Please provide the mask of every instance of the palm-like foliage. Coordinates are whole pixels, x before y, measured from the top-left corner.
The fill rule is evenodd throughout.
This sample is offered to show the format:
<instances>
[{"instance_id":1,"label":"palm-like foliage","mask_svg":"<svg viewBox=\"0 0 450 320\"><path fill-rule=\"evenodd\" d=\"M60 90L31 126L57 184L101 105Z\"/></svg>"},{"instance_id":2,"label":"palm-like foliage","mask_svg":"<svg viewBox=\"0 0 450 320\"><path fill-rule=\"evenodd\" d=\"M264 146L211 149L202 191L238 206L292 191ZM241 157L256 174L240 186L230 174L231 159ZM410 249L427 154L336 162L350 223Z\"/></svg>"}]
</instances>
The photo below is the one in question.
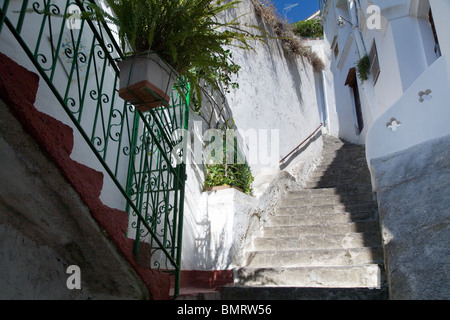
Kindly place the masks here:
<instances>
[{"instance_id":1,"label":"palm-like foliage","mask_svg":"<svg viewBox=\"0 0 450 320\"><path fill-rule=\"evenodd\" d=\"M112 10L113 14L108 14L98 6L93 5L95 18L111 22L117 26L122 47L125 53L127 47L131 49L130 55L150 51L156 52L182 76L186 76L194 87L197 100L200 100L200 89L198 84L202 83L215 89L219 89L218 81L229 82L231 74L236 74L239 68L233 61L227 46L237 46L244 49L251 49L250 41L255 39L262 40L263 36L255 35L239 25L237 18L227 22L221 22L216 18L225 11L236 7L241 0L105 0ZM249 27L253 30L258 27Z\"/></svg>"}]
</instances>

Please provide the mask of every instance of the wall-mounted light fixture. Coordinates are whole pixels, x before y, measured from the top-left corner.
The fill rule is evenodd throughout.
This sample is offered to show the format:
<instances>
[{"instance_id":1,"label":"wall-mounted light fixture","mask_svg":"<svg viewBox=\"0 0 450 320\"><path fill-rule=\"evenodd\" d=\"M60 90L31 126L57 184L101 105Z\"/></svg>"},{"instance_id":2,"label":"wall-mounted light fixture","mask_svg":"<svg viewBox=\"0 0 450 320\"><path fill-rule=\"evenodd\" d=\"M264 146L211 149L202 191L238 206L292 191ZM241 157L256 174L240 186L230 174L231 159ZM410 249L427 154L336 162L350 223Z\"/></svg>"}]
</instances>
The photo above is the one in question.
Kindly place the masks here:
<instances>
[{"instance_id":1,"label":"wall-mounted light fixture","mask_svg":"<svg viewBox=\"0 0 450 320\"><path fill-rule=\"evenodd\" d=\"M338 18L337 24L339 28L344 28L346 23L346 22L350 24L353 28L354 25L347 19L340 15Z\"/></svg>"}]
</instances>

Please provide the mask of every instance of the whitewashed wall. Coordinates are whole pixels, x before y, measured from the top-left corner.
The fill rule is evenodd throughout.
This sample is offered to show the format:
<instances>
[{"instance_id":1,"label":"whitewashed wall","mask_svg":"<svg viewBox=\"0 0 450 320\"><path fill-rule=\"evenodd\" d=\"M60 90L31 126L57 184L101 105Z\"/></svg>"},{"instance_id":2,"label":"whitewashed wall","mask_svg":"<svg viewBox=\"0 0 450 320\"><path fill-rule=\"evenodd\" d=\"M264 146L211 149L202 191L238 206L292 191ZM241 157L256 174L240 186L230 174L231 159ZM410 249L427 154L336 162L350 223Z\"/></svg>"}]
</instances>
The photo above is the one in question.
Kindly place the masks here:
<instances>
[{"instance_id":1,"label":"whitewashed wall","mask_svg":"<svg viewBox=\"0 0 450 320\"><path fill-rule=\"evenodd\" d=\"M446 56L442 56L423 74L415 82L405 93L402 98L377 119L373 125L367 138L367 156L368 162L376 158L383 157L408 148L420 143L450 134L448 123L450 119L450 112L448 106L448 102L450 98L450 86L447 72L446 72L448 64ZM419 94L430 89L430 93L420 96Z\"/></svg>"},{"instance_id":2,"label":"whitewashed wall","mask_svg":"<svg viewBox=\"0 0 450 320\"><path fill-rule=\"evenodd\" d=\"M449 1L393 1L392 3L374 2L381 7L382 30L362 30L367 43L372 37L376 39L381 71L379 79L373 91L367 96L372 99L366 105L366 109L370 107L374 109L374 118L371 122L366 139L368 163L373 159L391 154L408 148L420 143L449 134L447 124L450 118L446 105L449 98L448 93L450 89L448 78L450 71L447 60L450 56L450 44L447 33L449 29L450 5ZM432 10L442 55L439 59L434 52L434 39L428 16L430 5ZM419 94L427 90L432 90L421 102ZM368 1L363 1L363 12L368 5ZM388 127L392 122L392 118L396 120L393 127ZM369 84L363 88L370 88Z\"/></svg>"},{"instance_id":3,"label":"whitewashed wall","mask_svg":"<svg viewBox=\"0 0 450 320\"><path fill-rule=\"evenodd\" d=\"M330 52L333 77L334 92L328 92L329 108L335 110L336 117L330 117L330 127L335 128L332 133L351 141L364 144L368 133L374 121L396 103L421 74L427 70L438 58L433 52L434 46L434 41L431 27L428 21L429 2L431 4L443 53L448 52L449 44L445 33L448 28L448 3L444 1L411 0L377 1L370 1L364 0L354 1L358 6L358 21L353 20L349 11L344 8L352 1L342 0L329 0L324 11L324 21L325 37L329 49L336 34L339 47L339 54L337 58ZM355 118L353 97L351 89L344 85L350 67L355 67L360 56L369 52L374 40L376 42L381 72L375 85L370 74L368 81L362 82L358 79L365 128L358 137L354 129ZM372 12L368 11L369 5L376 5L381 9L380 28L370 29L366 23L372 18ZM359 23L360 33L352 31L348 22L343 29L337 28L337 18L340 14L355 24ZM357 43L360 34L365 42L363 48L358 48ZM335 103L333 106L333 94Z\"/></svg>"},{"instance_id":4,"label":"whitewashed wall","mask_svg":"<svg viewBox=\"0 0 450 320\"><path fill-rule=\"evenodd\" d=\"M279 160L296 147L317 128L321 121L320 112L321 107L317 102L318 93L315 86L317 75L306 60L286 56L279 41L268 39L268 44L254 42L254 51L242 51L232 47L235 62L242 67L238 76L239 88L226 96L229 107L237 129L247 133L251 131L267 130L267 135L258 137L256 144L250 140L242 148L250 153L257 147L255 153L259 154L261 137L269 142L271 130L277 130L279 137L276 141L279 152L274 154L269 150L265 156L250 164L255 180L253 198L233 189L209 192L202 192L204 177L203 166L191 163L187 167L188 178L186 189L182 268L186 270L216 270L229 269L239 264L244 249L250 245L249 240L253 232L258 232L260 225L254 221L264 221L264 216L273 206L277 198L286 187L300 184L314 167L322 152L322 139L318 138L302 153L292 159L282 173ZM230 11L222 18L230 20L247 13L241 20L245 23L266 27L254 13L250 0L244 0L237 10ZM189 130L197 137L203 135L197 129L195 135L192 123ZM191 121L202 120L191 113ZM269 161L272 155L276 161Z\"/></svg>"},{"instance_id":5,"label":"whitewashed wall","mask_svg":"<svg viewBox=\"0 0 450 320\"><path fill-rule=\"evenodd\" d=\"M280 167L279 160L286 155L315 130L321 122L320 111L324 107L317 104L319 94L316 90L317 77L311 65L304 59L286 56L279 42L268 38L266 44L254 42L254 51L242 51L232 47L235 62L242 67L238 80L240 88L227 95L227 103L237 128L243 132L257 132L257 141L248 140L241 146L244 151L258 155L255 161L250 163L255 180L254 187L256 196L252 197L233 190L211 192L203 192L204 174L202 164L188 163L187 168L183 246L183 269L210 270L231 268L234 261L241 256L243 246L247 243L243 237L251 228L252 215L258 210L258 215L274 202L266 196L272 193L278 196L281 191L273 192L274 180L280 180ZM104 173L104 182L101 199L107 205L114 208L125 209L125 201L116 187L96 159L82 137L75 128L74 133L74 148L70 158ZM322 141L320 135L300 155L290 158L285 167L287 184L283 182L276 185L287 185L296 179L300 184L313 168L322 151ZM38 110L46 113L72 127L72 122L60 105L47 85L41 80L35 105ZM5 26L1 36L1 51L28 69L37 73L33 65ZM244 0L238 9L228 12L222 19L232 19L247 13L241 20L245 23L266 26L255 16L250 0ZM29 13L26 18L23 29L23 38L29 43L36 43L38 30L35 26L42 21L42 15ZM202 121L191 111L190 130L193 136L202 137L206 126L200 129L194 127L194 121ZM56 72L54 81L57 85L67 83L67 74L63 72ZM22 1L12 0L9 10L20 12ZM125 184L128 165L127 161L120 169L120 178ZM42 42L42 46L50 52L50 42L46 37ZM105 86L110 85L113 78L110 74L105 77ZM85 113L85 119L94 118L93 114ZM58 68L63 68L64 61L58 60ZM59 4L60 8L64 8L65 1L61 0ZM62 26L53 24L55 30ZM275 148L263 148L271 145ZM258 230L257 225L252 228Z\"/></svg>"}]
</instances>

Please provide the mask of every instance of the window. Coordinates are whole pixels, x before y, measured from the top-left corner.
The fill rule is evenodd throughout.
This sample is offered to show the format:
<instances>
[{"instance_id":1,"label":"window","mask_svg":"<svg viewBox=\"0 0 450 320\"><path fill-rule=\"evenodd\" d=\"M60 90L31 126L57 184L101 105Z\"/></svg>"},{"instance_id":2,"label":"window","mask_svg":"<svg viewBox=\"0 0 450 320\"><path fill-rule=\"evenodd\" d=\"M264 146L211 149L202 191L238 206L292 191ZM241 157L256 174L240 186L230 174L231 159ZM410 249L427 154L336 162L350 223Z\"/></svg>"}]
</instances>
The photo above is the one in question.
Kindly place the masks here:
<instances>
[{"instance_id":1,"label":"window","mask_svg":"<svg viewBox=\"0 0 450 320\"><path fill-rule=\"evenodd\" d=\"M370 51L369 57L370 61L374 84L377 82L378 77L380 73L379 59L378 58L377 49L375 41L373 41L372 47Z\"/></svg>"},{"instance_id":2,"label":"window","mask_svg":"<svg viewBox=\"0 0 450 320\"><path fill-rule=\"evenodd\" d=\"M337 35L334 36L330 49L331 47L331 50L333 50L335 58L336 60L339 53L339 51L337 39Z\"/></svg>"}]
</instances>

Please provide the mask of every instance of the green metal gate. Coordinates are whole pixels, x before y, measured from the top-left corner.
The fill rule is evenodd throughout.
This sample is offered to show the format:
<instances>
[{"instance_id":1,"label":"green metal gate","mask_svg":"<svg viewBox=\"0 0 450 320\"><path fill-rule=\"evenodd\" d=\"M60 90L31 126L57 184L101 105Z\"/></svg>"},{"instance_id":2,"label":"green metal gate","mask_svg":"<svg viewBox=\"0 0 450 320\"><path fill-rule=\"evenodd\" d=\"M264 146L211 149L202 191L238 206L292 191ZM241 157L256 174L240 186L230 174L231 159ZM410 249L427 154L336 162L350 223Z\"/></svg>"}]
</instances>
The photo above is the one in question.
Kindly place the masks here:
<instances>
[{"instance_id":1,"label":"green metal gate","mask_svg":"<svg viewBox=\"0 0 450 320\"><path fill-rule=\"evenodd\" d=\"M76 28L71 28L64 16L70 6L76 5L83 11L93 11L88 2L76 0L38 0L34 1L2 0L0 4L0 41L15 39L50 89L55 99L69 117L78 132L86 142L92 152L119 190L130 217L129 237L135 238L135 253L139 253L139 247L144 244L150 247L151 256L147 267L162 269L175 274L175 295L179 295L179 287L185 175L185 164L174 161L173 155L182 138L173 134L178 129L188 129L189 100L189 85L180 78L172 92L172 103L170 107L162 107L143 114L118 97L119 72L116 62L124 57L113 33L107 24L94 21L80 20ZM188 98L182 99L180 91Z\"/></svg>"}]
</instances>

